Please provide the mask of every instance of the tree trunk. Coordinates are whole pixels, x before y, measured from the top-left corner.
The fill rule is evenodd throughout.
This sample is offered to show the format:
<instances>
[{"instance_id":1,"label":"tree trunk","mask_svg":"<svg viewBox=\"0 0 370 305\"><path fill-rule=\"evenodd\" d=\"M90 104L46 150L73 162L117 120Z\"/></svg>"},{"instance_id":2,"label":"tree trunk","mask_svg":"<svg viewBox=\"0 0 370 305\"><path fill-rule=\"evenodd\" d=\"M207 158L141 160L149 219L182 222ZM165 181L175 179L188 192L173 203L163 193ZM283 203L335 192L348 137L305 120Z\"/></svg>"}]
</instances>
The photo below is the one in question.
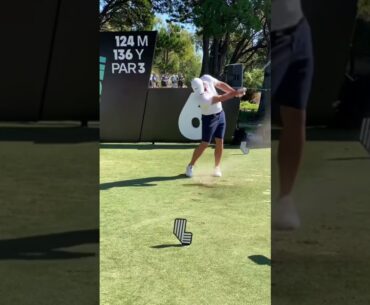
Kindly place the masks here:
<instances>
[{"instance_id":1,"label":"tree trunk","mask_svg":"<svg viewBox=\"0 0 370 305\"><path fill-rule=\"evenodd\" d=\"M213 57L212 55L213 61L212 66L211 73L214 77L219 78L219 73L218 69L219 65L218 66L219 60L219 47L220 43L218 38L214 38L212 49Z\"/></svg>"},{"instance_id":2,"label":"tree trunk","mask_svg":"<svg viewBox=\"0 0 370 305\"><path fill-rule=\"evenodd\" d=\"M236 46L230 60L230 64L236 63L238 58L239 58L240 55L239 55L245 41L244 39L243 39L239 41Z\"/></svg>"},{"instance_id":3,"label":"tree trunk","mask_svg":"<svg viewBox=\"0 0 370 305\"><path fill-rule=\"evenodd\" d=\"M220 75L224 74L224 68L226 64L226 57L228 49L229 43L229 41L230 35L227 33L224 41L220 49L220 53L219 68L219 73Z\"/></svg>"},{"instance_id":4,"label":"tree trunk","mask_svg":"<svg viewBox=\"0 0 370 305\"><path fill-rule=\"evenodd\" d=\"M214 70L213 72L214 64L214 42L213 40L210 44L209 53L209 58L208 62L209 70L209 74L213 75L214 73L213 74Z\"/></svg>"},{"instance_id":5,"label":"tree trunk","mask_svg":"<svg viewBox=\"0 0 370 305\"><path fill-rule=\"evenodd\" d=\"M201 75L208 74L209 72L209 37L203 35L203 47L202 45L203 51L203 57L202 62Z\"/></svg>"}]
</instances>

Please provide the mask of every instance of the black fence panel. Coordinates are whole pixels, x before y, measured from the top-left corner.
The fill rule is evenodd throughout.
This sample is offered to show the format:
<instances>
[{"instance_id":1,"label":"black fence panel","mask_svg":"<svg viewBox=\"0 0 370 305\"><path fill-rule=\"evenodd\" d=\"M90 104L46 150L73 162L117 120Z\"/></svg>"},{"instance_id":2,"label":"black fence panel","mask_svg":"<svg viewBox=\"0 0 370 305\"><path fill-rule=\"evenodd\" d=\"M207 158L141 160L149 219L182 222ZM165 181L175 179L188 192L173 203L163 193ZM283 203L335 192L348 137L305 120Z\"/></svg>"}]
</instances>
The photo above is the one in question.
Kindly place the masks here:
<instances>
[{"instance_id":1,"label":"black fence panel","mask_svg":"<svg viewBox=\"0 0 370 305\"><path fill-rule=\"evenodd\" d=\"M41 119L48 120L98 120L99 116L98 85L98 80L99 32L97 19L98 11L98 3L94 6L90 5L86 5L85 1L65 0L61 0L57 26L55 36L53 52L51 57L49 77L47 82L45 98L43 104L42 115Z\"/></svg>"},{"instance_id":2,"label":"black fence panel","mask_svg":"<svg viewBox=\"0 0 370 305\"><path fill-rule=\"evenodd\" d=\"M17 1L4 1L1 3L0 16L0 26L1 46L0 51L2 79L1 83L0 120L6 121L19 120L28 120L35 121L39 119L40 110L47 74L49 57L51 49L51 45L54 32L54 27L58 9L58 1L54 0L46 1L36 0L34 1L23 1L21 6Z\"/></svg>"}]
</instances>

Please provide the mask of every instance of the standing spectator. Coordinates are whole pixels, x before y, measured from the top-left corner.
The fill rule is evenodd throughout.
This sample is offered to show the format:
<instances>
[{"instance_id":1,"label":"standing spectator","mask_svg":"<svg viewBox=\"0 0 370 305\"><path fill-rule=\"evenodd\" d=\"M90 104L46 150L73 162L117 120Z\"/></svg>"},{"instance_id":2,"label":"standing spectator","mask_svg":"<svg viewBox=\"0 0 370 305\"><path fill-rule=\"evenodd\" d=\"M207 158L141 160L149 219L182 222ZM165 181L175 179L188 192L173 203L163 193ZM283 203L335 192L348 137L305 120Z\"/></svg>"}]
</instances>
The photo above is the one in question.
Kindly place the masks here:
<instances>
[{"instance_id":1,"label":"standing spectator","mask_svg":"<svg viewBox=\"0 0 370 305\"><path fill-rule=\"evenodd\" d=\"M149 87L151 88L155 87L154 80L154 75L156 74L152 73L151 73L149 81Z\"/></svg>"},{"instance_id":2,"label":"standing spectator","mask_svg":"<svg viewBox=\"0 0 370 305\"><path fill-rule=\"evenodd\" d=\"M156 88L158 86L157 82L157 80L158 82L157 77L155 73L153 75L152 82L152 86Z\"/></svg>"},{"instance_id":3,"label":"standing spectator","mask_svg":"<svg viewBox=\"0 0 370 305\"><path fill-rule=\"evenodd\" d=\"M182 74L179 74L178 81L178 87L181 88L183 87L184 82L184 78Z\"/></svg>"},{"instance_id":4,"label":"standing spectator","mask_svg":"<svg viewBox=\"0 0 370 305\"><path fill-rule=\"evenodd\" d=\"M172 88L177 88L178 86L178 82L177 75L173 74L171 77Z\"/></svg>"}]
</instances>

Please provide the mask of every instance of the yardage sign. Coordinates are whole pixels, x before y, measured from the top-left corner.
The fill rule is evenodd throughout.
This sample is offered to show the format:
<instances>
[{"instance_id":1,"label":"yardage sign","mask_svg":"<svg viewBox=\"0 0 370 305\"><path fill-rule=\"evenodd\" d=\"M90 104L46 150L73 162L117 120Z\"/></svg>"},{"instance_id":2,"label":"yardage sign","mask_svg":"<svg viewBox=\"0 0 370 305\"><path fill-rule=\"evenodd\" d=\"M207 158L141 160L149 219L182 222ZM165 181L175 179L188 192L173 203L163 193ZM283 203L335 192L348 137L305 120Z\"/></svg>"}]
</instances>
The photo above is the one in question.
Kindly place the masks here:
<instances>
[{"instance_id":1,"label":"yardage sign","mask_svg":"<svg viewBox=\"0 0 370 305\"><path fill-rule=\"evenodd\" d=\"M116 49L113 49L114 58L114 62L112 64L112 74L117 73L134 74L138 73L142 74L146 72L145 62L142 62L144 49L148 47L148 35L115 35Z\"/></svg>"},{"instance_id":2,"label":"yardage sign","mask_svg":"<svg viewBox=\"0 0 370 305\"><path fill-rule=\"evenodd\" d=\"M103 139L118 140L125 139L129 141L139 141L141 126L145 104L154 53L156 37L156 32L146 32L112 32L100 33L100 57L105 59L104 79L101 81L100 124L101 135Z\"/></svg>"}]
</instances>

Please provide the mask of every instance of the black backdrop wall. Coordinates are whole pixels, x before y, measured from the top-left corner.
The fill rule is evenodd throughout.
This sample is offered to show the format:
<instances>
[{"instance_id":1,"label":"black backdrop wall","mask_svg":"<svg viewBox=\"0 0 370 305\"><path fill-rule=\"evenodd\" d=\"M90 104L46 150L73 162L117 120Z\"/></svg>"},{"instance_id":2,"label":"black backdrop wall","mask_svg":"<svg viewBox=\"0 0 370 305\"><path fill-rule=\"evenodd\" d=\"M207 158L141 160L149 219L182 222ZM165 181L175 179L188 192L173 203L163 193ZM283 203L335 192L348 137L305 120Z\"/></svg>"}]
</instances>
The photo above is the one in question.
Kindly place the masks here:
<instances>
[{"instance_id":1,"label":"black backdrop wall","mask_svg":"<svg viewBox=\"0 0 370 305\"><path fill-rule=\"evenodd\" d=\"M1 82L0 120L8 121L67 120L97 120L99 116L99 104L97 99L98 81L98 70L97 66L98 56L98 5L88 5L82 0L35 0L33 1L24 1L21 6L17 1L5 1L1 4L0 17L0 36L2 41L0 50L1 66L1 72L5 80Z\"/></svg>"},{"instance_id":2,"label":"black backdrop wall","mask_svg":"<svg viewBox=\"0 0 370 305\"><path fill-rule=\"evenodd\" d=\"M190 111L189 115L180 116L186 108L186 104L192 91L189 87L182 89L178 88L158 89L153 89L149 89L148 94L143 122L142 131L140 136L140 140L146 142L185 142L194 141L199 142L201 134L200 116L194 115L194 111ZM225 136L225 142L231 142L235 130L238 117L240 101L237 97L223 104L223 108L225 112L227 122ZM194 134L198 134L198 138L189 138L189 134ZM179 121L184 120L183 123ZM179 127L181 123L182 128Z\"/></svg>"},{"instance_id":3,"label":"black backdrop wall","mask_svg":"<svg viewBox=\"0 0 370 305\"><path fill-rule=\"evenodd\" d=\"M334 116L334 109L332 105L338 98L345 75L346 66L349 59L350 45L352 38L352 33L355 22L357 0L349 0L345 1L329 0L324 1L318 0L302 0L303 9L311 27L313 42L314 59L315 63L314 68L315 70L311 94L308 106L308 123L321 124L327 123Z\"/></svg>"},{"instance_id":4,"label":"black backdrop wall","mask_svg":"<svg viewBox=\"0 0 370 305\"><path fill-rule=\"evenodd\" d=\"M106 142L137 142L141 141L156 142L182 142L199 141L201 137L201 127L200 123L201 113L198 105L192 97L192 90L188 88L148 88L155 47L156 32L129 32L101 33L100 46L100 59L102 63L101 71L105 71L101 75L102 86L100 106L100 140ZM238 117L240 100L236 98L224 104L227 123L225 142L231 142L236 125ZM230 70L230 86L241 87L243 77L241 64L236 64Z\"/></svg>"},{"instance_id":5,"label":"black backdrop wall","mask_svg":"<svg viewBox=\"0 0 370 305\"><path fill-rule=\"evenodd\" d=\"M106 61L101 97L100 110L100 134L102 140L113 141L139 141L141 129L144 113L149 81L154 53L156 37L156 32L151 31L149 32L138 32L100 33L100 54Z\"/></svg>"}]
</instances>

